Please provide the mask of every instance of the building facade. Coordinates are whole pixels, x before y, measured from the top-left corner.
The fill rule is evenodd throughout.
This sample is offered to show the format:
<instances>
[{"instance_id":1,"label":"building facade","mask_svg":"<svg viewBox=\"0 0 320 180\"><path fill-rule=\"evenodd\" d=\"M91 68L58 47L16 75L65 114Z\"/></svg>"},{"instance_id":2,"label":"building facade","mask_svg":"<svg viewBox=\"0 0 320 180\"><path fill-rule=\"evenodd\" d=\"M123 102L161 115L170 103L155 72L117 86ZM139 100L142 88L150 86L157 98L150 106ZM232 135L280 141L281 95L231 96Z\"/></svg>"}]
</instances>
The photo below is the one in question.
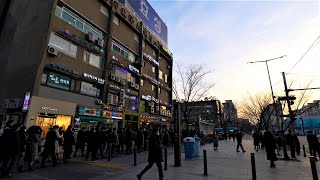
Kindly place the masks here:
<instances>
[{"instance_id":1,"label":"building facade","mask_svg":"<svg viewBox=\"0 0 320 180\"><path fill-rule=\"evenodd\" d=\"M115 127L131 126L133 128L139 128L151 124L170 125L172 114L172 66L173 56L167 47L166 40L161 33L152 31L152 25L143 18L135 5L142 5L147 9L151 9L149 14L143 14L149 16L155 13L160 21L156 21L156 26L165 25L146 0L130 1L121 4L118 0L53 0L45 1L39 0L27 1L13 0L0 4L1 22L2 26L0 30L0 59L3 64L0 68L2 74L0 78L3 83L0 90L1 114L3 121L10 119L28 126L37 125L47 128L53 125L66 126L70 124L86 126L100 122Z\"/></svg>"}]
</instances>

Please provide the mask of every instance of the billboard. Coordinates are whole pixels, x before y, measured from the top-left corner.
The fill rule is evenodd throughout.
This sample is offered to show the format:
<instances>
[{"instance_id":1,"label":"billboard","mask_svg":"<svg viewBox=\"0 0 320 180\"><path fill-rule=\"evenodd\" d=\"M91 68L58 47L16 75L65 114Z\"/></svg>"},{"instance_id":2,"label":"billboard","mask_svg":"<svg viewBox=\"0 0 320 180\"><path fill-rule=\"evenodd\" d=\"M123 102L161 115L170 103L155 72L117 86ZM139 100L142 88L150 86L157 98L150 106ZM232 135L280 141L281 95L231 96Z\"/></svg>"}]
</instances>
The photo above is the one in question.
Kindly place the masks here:
<instances>
[{"instance_id":1,"label":"billboard","mask_svg":"<svg viewBox=\"0 0 320 180\"><path fill-rule=\"evenodd\" d=\"M128 3L133 9L137 14L140 19L144 22L145 26L146 26L158 36L167 47L168 36L167 27L166 25L151 6L148 2L147 0L127 0Z\"/></svg>"}]
</instances>

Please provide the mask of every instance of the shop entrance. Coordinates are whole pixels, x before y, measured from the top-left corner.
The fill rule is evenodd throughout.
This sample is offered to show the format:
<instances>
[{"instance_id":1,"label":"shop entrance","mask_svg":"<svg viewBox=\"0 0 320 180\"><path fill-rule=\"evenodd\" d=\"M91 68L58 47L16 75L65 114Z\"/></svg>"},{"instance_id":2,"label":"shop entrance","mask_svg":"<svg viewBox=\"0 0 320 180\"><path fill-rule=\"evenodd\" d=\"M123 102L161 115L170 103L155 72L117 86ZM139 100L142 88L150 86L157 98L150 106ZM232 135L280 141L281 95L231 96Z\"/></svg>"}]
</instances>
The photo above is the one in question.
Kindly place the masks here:
<instances>
[{"instance_id":1,"label":"shop entrance","mask_svg":"<svg viewBox=\"0 0 320 180\"><path fill-rule=\"evenodd\" d=\"M39 113L37 117L36 124L36 125L41 127L43 132L44 137L47 133L50 127L55 126L55 125L61 127L62 127L63 130L66 130L69 125L71 125L71 121L72 117L70 116L60 115L44 113Z\"/></svg>"}]
</instances>

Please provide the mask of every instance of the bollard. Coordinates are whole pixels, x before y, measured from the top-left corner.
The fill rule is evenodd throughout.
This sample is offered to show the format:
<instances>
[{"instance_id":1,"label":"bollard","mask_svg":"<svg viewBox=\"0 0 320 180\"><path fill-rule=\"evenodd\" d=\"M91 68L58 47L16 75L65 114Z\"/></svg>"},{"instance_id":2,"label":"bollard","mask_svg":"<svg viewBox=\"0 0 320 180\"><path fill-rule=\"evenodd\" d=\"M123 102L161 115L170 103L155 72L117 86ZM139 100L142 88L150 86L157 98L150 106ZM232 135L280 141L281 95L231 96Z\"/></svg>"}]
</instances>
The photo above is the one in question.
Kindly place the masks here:
<instances>
[{"instance_id":1,"label":"bollard","mask_svg":"<svg viewBox=\"0 0 320 180\"><path fill-rule=\"evenodd\" d=\"M137 166L137 158L136 160L137 156L137 154L136 150L137 152L136 147L134 144L134 166Z\"/></svg>"},{"instance_id":2,"label":"bollard","mask_svg":"<svg viewBox=\"0 0 320 180\"><path fill-rule=\"evenodd\" d=\"M318 180L318 178L316 166L315 162L316 158L314 156L310 156L310 163L312 172L313 180Z\"/></svg>"},{"instance_id":3,"label":"bollard","mask_svg":"<svg viewBox=\"0 0 320 180\"><path fill-rule=\"evenodd\" d=\"M111 159L111 147L109 147L108 154L108 161L112 160Z\"/></svg>"},{"instance_id":4,"label":"bollard","mask_svg":"<svg viewBox=\"0 0 320 180\"><path fill-rule=\"evenodd\" d=\"M164 170L167 170L167 149L165 146L164 151L165 156L164 163Z\"/></svg>"},{"instance_id":5,"label":"bollard","mask_svg":"<svg viewBox=\"0 0 320 180\"><path fill-rule=\"evenodd\" d=\"M254 153L251 153L251 159L252 173L252 179L255 180L256 180L256 170L255 161L255 157Z\"/></svg>"},{"instance_id":6,"label":"bollard","mask_svg":"<svg viewBox=\"0 0 320 180\"><path fill-rule=\"evenodd\" d=\"M304 157L306 157L305 145L303 145L303 149Z\"/></svg>"},{"instance_id":7,"label":"bollard","mask_svg":"<svg viewBox=\"0 0 320 180\"><path fill-rule=\"evenodd\" d=\"M204 175L208 175L207 170L207 154L205 148L203 151L204 165Z\"/></svg>"}]
</instances>

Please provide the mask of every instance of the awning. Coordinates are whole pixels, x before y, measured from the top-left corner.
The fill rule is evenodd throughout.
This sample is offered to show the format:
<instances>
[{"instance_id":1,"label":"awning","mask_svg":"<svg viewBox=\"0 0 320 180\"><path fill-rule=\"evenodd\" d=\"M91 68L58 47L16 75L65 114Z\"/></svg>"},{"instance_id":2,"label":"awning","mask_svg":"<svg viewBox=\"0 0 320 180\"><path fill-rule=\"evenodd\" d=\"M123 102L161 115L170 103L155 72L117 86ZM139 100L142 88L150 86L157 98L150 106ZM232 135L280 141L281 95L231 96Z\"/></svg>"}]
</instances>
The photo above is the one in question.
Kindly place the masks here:
<instances>
[{"instance_id":1,"label":"awning","mask_svg":"<svg viewBox=\"0 0 320 180\"><path fill-rule=\"evenodd\" d=\"M78 116L79 117L81 121L93 121L105 123L107 120L108 119L100 117L92 116L80 116L82 115Z\"/></svg>"}]
</instances>

